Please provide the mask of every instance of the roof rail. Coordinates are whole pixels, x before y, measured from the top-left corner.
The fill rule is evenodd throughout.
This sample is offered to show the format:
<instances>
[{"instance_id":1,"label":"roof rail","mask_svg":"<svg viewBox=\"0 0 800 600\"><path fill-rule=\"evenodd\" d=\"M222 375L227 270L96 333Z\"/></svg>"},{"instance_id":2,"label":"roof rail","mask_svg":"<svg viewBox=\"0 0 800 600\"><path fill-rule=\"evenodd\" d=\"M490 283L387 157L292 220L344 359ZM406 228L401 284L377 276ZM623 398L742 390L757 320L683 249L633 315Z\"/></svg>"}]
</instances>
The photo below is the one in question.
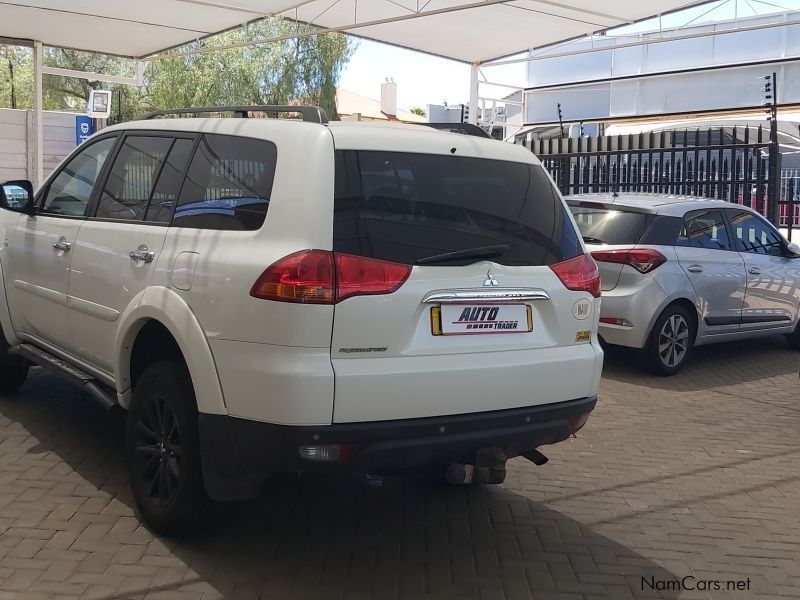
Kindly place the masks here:
<instances>
[{"instance_id":1,"label":"roof rail","mask_svg":"<svg viewBox=\"0 0 800 600\"><path fill-rule=\"evenodd\" d=\"M479 137L492 138L487 132L477 125L466 123L420 123L418 124L453 133L455 133Z\"/></svg>"},{"instance_id":2,"label":"roof rail","mask_svg":"<svg viewBox=\"0 0 800 600\"><path fill-rule=\"evenodd\" d=\"M303 121L324 124L328 123L328 116L323 108L316 106L265 105L252 105L248 106L222 106L166 109L150 112L139 118L143 120L147 120L162 116L177 115L198 115L212 113L233 113L236 118L247 118L251 112L278 113L299 113L302 117Z\"/></svg>"}]
</instances>

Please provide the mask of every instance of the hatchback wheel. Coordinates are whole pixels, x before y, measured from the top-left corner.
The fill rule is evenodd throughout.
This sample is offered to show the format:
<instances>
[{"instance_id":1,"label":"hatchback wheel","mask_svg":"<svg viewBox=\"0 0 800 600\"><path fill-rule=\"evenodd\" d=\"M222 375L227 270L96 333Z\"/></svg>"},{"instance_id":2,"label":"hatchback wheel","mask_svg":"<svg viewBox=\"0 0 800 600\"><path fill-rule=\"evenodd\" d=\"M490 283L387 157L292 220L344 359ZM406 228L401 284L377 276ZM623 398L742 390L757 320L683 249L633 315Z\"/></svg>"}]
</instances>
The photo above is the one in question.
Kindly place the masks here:
<instances>
[{"instance_id":1,"label":"hatchback wheel","mask_svg":"<svg viewBox=\"0 0 800 600\"><path fill-rule=\"evenodd\" d=\"M690 353L695 334L692 320L687 310L680 306L673 306L666 309L660 316L656 322L647 345L643 350L643 357L647 366L655 373L662 376L674 375L682 369L686 362Z\"/></svg>"},{"instance_id":2,"label":"hatchback wheel","mask_svg":"<svg viewBox=\"0 0 800 600\"><path fill-rule=\"evenodd\" d=\"M168 535L184 534L194 525L205 503L200 459L195 398L189 377L184 366L173 362L160 362L146 369L137 382L126 422L126 452L133 495L143 521L159 532Z\"/></svg>"}]
</instances>

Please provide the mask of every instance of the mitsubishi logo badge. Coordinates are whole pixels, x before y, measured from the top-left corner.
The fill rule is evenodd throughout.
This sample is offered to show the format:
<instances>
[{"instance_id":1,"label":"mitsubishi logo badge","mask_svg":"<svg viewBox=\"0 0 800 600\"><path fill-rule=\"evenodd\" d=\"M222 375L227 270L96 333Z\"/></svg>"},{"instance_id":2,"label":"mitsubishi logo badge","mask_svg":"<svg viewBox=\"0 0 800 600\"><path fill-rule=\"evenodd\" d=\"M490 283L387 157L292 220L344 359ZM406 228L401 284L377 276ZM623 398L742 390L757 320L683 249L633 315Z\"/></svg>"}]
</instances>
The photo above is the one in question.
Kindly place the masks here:
<instances>
[{"instance_id":1,"label":"mitsubishi logo badge","mask_svg":"<svg viewBox=\"0 0 800 600\"><path fill-rule=\"evenodd\" d=\"M499 284L492 274L490 269L488 270L487 271L486 278L483 284L485 286L498 286Z\"/></svg>"}]
</instances>

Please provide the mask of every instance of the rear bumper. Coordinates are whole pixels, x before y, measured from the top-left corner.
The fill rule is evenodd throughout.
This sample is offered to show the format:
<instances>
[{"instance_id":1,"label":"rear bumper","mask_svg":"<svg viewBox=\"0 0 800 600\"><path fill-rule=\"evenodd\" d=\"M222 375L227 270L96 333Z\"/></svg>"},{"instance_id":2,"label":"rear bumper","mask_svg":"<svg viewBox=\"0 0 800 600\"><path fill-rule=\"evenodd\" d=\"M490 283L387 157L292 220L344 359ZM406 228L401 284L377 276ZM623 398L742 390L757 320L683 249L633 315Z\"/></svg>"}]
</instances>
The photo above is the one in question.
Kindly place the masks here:
<instances>
[{"instance_id":1,"label":"rear bumper","mask_svg":"<svg viewBox=\"0 0 800 600\"><path fill-rule=\"evenodd\" d=\"M215 500L240 499L257 496L267 475L276 472L325 471L343 471L381 473L423 470L444 467L453 462L471 462L480 448L501 448L509 458L539 446L564 441L572 432L575 421L592 411L596 403L596 396L530 407L478 413L376 422L337 424L322 426L284 426L219 415L199 414L199 423L205 484L209 496ZM315 462L302 459L299 450L300 446L346 444L352 453L348 460L341 462Z\"/></svg>"},{"instance_id":2,"label":"rear bumper","mask_svg":"<svg viewBox=\"0 0 800 600\"><path fill-rule=\"evenodd\" d=\"M636 285L624 285L620 284L612 290L602 291L601 312L601 318L626 319L632 326L613 325L600 322L597 334L606 342L610 344L635 348L643 348L647 341L652 324L659 313L667 298L665 293L654 277L649 275L640 277L635 281Z\"/></svg>"}]
</instances>

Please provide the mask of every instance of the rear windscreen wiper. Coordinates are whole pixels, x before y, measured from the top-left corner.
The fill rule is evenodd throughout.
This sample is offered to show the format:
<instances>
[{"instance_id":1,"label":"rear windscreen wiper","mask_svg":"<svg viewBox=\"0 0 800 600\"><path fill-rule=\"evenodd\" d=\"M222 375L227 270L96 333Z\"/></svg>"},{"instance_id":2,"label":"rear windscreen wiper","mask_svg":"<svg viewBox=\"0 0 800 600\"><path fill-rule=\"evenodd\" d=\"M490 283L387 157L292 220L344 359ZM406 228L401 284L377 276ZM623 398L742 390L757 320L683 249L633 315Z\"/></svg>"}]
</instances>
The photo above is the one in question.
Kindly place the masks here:
<instances>
[{"instance_id":1,"label":"rear windscreen wiper","mask_svg":"<svg viewBox=\"0 0 800 600\"><path fill-rule=\"evenodd\" d=\"M596 238L588 236L582 236L582 238L585 243L598 244L605 244L607 243L603 240Z\"/></svg>"},{"instance_id":2,"label":"rear windscreen wiper","mask_svg":"<svg viewBox=\"0 0 800 600\"><path fill-rule=\"evenodd\" d=\"M422 265L462 260L467 259L483 260L482 259L498 258L504 255L509 249L509 245L496 245L492 246L478 247L429 256L417 260L415 264Z\"/></svg>"}]
</instances>

